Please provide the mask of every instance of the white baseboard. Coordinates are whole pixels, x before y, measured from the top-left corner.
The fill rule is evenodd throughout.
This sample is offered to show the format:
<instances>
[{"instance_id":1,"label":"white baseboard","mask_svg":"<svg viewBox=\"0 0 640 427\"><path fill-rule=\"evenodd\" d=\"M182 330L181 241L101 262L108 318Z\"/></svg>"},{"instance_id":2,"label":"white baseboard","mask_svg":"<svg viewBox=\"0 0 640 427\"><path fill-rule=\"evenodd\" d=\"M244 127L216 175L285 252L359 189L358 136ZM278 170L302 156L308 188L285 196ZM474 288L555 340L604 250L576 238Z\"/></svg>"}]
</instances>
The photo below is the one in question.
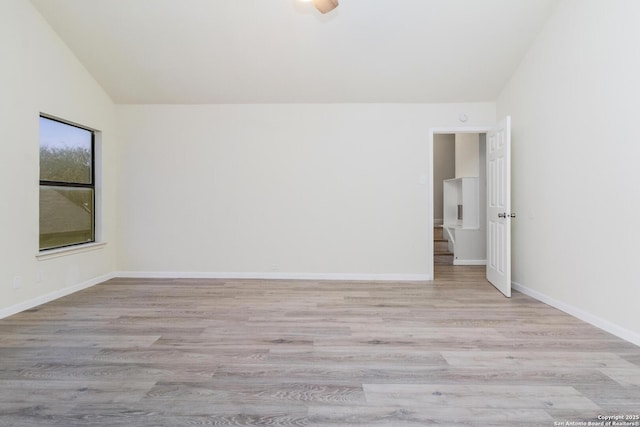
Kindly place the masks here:
<instances>
[{"instance_id":1,"label":"white baseboard","mask_svg":"<svg viewBox=\"0 0 640 427\"><path fill-rule=\"evenodd\" d=\"M115 273L110 273L105 275L94 278L81 283L64 288L35 298L0 310L0 319L2 319L21 312L68 295L95 285L116 277Z\"/></svg>"},{"instance_id":2,"label":"white baseboard","mask_svg":"<svg viewBox=\"0 0 640 427\"><path fill-rule=\"evenodd\" d=\"M461 266L465 265L470 266L482 266L486 265L487 261L485 260L474 260L458 259L454 259L453 261L453 265Z\"/></svg>"},{"instance_id":3,"label":"white baseboard","mask_svg":"<svg viewBox=\"0 0 640 427\"><path fill-rule=\"evenodd\" d=\"M115 273L115 277L132 278L191 278L214 279L260 279L283 280L321 280L350 281L429 281L434 279L431 274L367 274L333 273L328 274L322 273L294 273L272 272L253 272L249 273L231 272L170 272L148 271L120 271Z\"/></svg>"},{"instance_id":4,"label":"white baseboard","mask_svg":"<svg viewBox=\"0 0 640 427\"><path fill-rule=\"evenodd\" d=\"M596 316L583 310L558 300L554 298L529 288L516 282L512 282L512 287L516 290L546 304L562 311L616 336L634 344L640 347L640 334L627 329L609 321Z\"/></svg>"}]
</instances>

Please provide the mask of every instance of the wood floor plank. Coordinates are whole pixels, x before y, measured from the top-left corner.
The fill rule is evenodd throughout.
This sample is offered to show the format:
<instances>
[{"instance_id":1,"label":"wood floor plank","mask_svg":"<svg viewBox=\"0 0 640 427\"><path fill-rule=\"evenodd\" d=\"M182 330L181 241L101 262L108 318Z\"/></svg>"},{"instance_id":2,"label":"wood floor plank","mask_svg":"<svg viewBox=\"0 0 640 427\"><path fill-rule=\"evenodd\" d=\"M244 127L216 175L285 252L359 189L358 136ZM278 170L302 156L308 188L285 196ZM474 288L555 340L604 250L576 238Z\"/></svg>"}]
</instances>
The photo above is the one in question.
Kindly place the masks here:
<instances>
[{"instance_id":1,"label":"wood floor plank","mask_svg":"<svg viewBox=\"0 0 640 427\"><path fill-rule=\"evenodd\" d=\"M113 347L118 348L127 347L131 348L148 347L162 337L158 335L102 335L80 334L67 335L63 334L57 334L53 330L51 335L35 334L8 334L0 336L0 347L4 348L9 347L70 347L74 346L81 347L111 348Z\"/></svg>"},{"instance_id":2,"label":"wood floor plank","mask_svg":"<svg viewBox=\"0 0 640 427\"><path fill-rule=\"evenodd\" d=\"M337 405L347 405L364 403L364 395L361 385L337 385L275 382L270 384L250 383L223 384L223 387L213 380L208 382L192 383L180 383L158 382L147 394L147 398L156 402L165 400L171 403L180 400L188 401L192 406L196 401L205 404L212 401L222 401L241 402L245 404L264 405L270 404L294 406L307 406L319 403Z\"/></svg>"},{"instance_id":3,"label":"wood floor plank","mask_svg":"<svg viewBox=\"0 0 640 427\"><path fill-rule=\"evenodd\" d=\"M342 426L346 427L357 426L374 426L413 427L434 425L451 427L488 426L504 426L508 425L529 427L552 426L554 418L545 410L531 409L487 409L434 406L412 407L390 406L367 406L334 407L330 406L316 406L309 408L309 425L328 426Z\"/></svg>"},{"instance_id":4,"label":"wood floor plank","mask_svg":"<svg viewBox=\"0 0 640 427\"><path fill-rule=\"evenodd\" d=\"M640 388L636 386L611 386L604 388L591 385L580 385L575 387L580 393L591 400L608 413L615 412L626 414L640 415Z\"/></svg>"},{"instance_id":5,"label":"wood floor plank","mask_svg":"<svg viewBox=\"0 0 640 427\"><path fill-rule=\"evenodd\" d=\"M640 371L635 369L606 368L601 370L599 371L611 378L617 382L621 385L627 387L636 387L640 388Z\"/></svg>"},{"instance_id":6,"label":"wood floor plank","mask_svg":"<svg viewBox=\"0 0 640 427\"><path fill-rule=\"evenodd\" d=\"M607 352L513 352L497 352L493 351L473 352L448 352L441 352L446 361L453 366L460 366L490 368L503 368L512 366L519 367L548 367L571 368L577 369L582 368L613 368L626 369L630 372L636 371L634 365L615 354Z\"/></svg>"},{"instance_id":7,"label":"wood floor plank","mask_svg":"<svg viewBox=\"0 0 640 427\"><path fill-rule=\"evenodd\" d=\"M100 380L83 382L60 380L53 381L45 380L0 380L0 388L5 389L11 389L11 394L3 395L3 403L28 403L45 405L55 399L56 403L75 402L100 403L105 401L114 403L131 402L137 402L149 392L156 383L152 381L135 381L128 379L118 381L108 381Z\"/></svg>"},{"instance_id":8,"label":"wood floor plank","mask_svg":"<svg viewBox=\"0 0 640 427\"><path fill-rule=\"evenodd\" d=\"M422 407L426 406L464 408L524 409L538 409L542 410L553 407L557 408L572 409L577 411L599 409L597 405L572 387L561 386L483 385L408 384L364 384L363 387L367 402L374 405L394 404L404 407ZM479 395L482 399L478 400Z\"/></svg>"},{"instance_id":9,"label":"wood floor plank","mask_svg":"<svg viewBox=\"0 0 640 427\"><path fill-rule=\"evenodd\" d=\"M0 426L86 426L169 427L193 425L344 426L544 426L566 421L596 421L599 414L640 413L640 348L517 292L508 300L486 282L482 267L438 265L434 282L383 282L268 280L157 279L117 278L0 321Z\"/></svg>"},{"instance_id":10,"label":"wood floor plank","mask_svg":"<svg viewBox=\"0 0 640 427\"><path fill-rule=\"evenodd\" d=\"M276 383L283 378L289 378L291 382L297 382L319 384L350 384L359 383L392 384L400 382L404 384L415 384L472 385L482 383L489 383L495 385L520 385L524 383L532 386L555 385L594 385L606 388L617 385L611 377L592 369L556 369L552 368L522 369L448 368L380 365L376 367L351 364L329 367L322 364L302 364L286 366L263 365L251 365L221 366L214 375L214 379L220 383L230 384L243 383Z\"/></svg>"}]
</instances>

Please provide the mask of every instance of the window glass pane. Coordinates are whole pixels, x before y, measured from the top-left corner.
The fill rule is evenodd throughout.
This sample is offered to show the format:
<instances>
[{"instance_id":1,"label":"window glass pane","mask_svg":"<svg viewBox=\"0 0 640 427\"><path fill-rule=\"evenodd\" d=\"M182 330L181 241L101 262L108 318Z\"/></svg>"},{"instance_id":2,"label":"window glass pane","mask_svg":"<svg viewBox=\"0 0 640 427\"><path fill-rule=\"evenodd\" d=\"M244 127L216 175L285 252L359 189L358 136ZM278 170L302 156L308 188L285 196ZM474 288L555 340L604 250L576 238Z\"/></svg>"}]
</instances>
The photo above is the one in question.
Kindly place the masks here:
<instances>
[{"instance_id":1,"label":"window glass pane","mask_svg":"<svg viewBox=\"0 0 640 427\"><path fill-rule=\"evenodd\" d=\"M42 117L40 117L40 180L92 184L92 152L92 132L87 130Z\"/></svg>"},{"instance_id":2,"label":"window glass pane","mask_svg":"<svg viewBox=\"0 0 640 427\"><path fill-rule=\"evenodd\" d=\"M93 218L94 190L89 188L81 188L46 186L40 186L40 250L94 241L94 222Z\"/></svg>"}]
</instances>

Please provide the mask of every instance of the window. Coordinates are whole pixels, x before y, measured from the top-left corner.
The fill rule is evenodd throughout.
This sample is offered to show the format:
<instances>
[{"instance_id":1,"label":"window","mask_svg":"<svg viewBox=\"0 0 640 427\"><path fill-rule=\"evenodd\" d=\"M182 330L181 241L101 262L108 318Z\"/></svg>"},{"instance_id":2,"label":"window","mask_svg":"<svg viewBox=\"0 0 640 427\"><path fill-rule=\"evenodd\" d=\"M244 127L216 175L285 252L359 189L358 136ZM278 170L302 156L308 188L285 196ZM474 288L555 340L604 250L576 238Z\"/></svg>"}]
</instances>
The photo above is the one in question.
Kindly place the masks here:
<instances>
[{"instance_id":1,"label":"window","mask_svg":"<svg viewBox=\"0 0 640 427\"><path fill-rule=\"evenodd\" d=\"M95 153L95 136L93 131L78 126L41 116L40 121L40 176L39 249L45 250L81 244L95 241Z\"/></svg>"}]
</instances>

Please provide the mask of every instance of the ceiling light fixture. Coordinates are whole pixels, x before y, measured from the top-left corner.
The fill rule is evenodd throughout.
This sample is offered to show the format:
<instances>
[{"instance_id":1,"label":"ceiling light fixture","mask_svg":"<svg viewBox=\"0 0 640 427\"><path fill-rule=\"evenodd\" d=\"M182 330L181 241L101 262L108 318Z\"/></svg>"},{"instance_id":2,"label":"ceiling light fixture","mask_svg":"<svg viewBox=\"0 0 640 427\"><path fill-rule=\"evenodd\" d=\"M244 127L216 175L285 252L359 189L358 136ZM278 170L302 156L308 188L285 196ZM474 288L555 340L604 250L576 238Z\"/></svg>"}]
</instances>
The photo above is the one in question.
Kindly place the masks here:
<instances>
[{"instance_id":1,"label":"ceiling light fixture","mask_svg":"<svg viewBox=\"0 0 640 427\"><path fill-rule=\"evenodd\" d=\"M317 10L321 12L323 14L325 14L331 11L336 8L339 4L339 0L301 0L299 1L308 2L313 2L313 3Z\"/></svg>"}]
</instances>

